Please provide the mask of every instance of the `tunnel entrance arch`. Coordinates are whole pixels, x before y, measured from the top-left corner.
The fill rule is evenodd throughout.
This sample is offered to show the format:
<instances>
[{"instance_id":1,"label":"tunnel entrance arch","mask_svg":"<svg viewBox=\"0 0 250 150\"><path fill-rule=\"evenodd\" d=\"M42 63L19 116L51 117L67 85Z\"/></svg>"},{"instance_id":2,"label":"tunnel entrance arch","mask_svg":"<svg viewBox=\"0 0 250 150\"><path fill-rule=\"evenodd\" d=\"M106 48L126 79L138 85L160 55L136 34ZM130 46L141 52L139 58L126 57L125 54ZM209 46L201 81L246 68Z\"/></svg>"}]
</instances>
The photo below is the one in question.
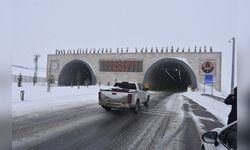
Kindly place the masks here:
<instances>
[{"instance_id":1,"label":"tunnel entrance arch","mask_svg":"<svg viewBox=\"0 0 250 150\"><path fill-rule=\"evenodd\" d=\"M80 60L73 60L65 65L61 71L59 77L58 85L61 86L81 85L95 85L96 83L96 78L94 73L92 69L89 64L84 61Z\"/></svg>"},{"instance_id":2,"label":"tunnel entrance arch","mask_svg":"<svg viewBox=\"0 0 250 150\"><path fill-rule=\"evenodd\" d=\"M192 87L190 88L195 89L197 88L197 79L193 71L188 64L181 60L173 58L164 58L157 61L149 67L144 76L143 82L149 84L150 86L149 85L150 90L163 91L169 91L173 90L174 91L186 91L188 87Z\"/></svg>"}]
</instances>

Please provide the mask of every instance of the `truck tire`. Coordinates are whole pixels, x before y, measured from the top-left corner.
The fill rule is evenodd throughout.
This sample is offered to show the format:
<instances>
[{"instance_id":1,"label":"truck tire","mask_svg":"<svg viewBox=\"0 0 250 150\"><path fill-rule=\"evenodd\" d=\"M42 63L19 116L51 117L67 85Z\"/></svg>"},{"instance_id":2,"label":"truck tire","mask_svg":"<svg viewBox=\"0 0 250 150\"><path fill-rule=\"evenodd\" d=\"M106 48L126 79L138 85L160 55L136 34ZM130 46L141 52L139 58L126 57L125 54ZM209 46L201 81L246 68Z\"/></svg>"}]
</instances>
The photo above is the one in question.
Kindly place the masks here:
<instances>
[{"instance_id":1,"label":"truck tire","mask_svg":"<svg viewBox=\"0 0 250 150\"><path fill-rule=\"evenodd\" d=\"M111 107L109 107L101 106L107 111L111 111Z\"/></svg>"},{"instance_id":2,"label":"truck tire","mask_svg":"<svg viewBox=\"0 0 250 150\"><path fill-rule=\"evenodd\" d=\"M134 113L137 114L139 110L139 100L137 100L136 103L135 107L131 108Z\"/></svg>"},{"instance_id":3,"label":"truck tire","mask_svg":"<svg viewBox=\"0 0 250 150\"><path fill-rule=\"evenodd\" d=\"M205 150L205 148L203 144L202 143L201 150Z\"/></svg>"},{"instance_id":4,"label":"truck tire","mask_svg":"<svg viewBox=\"0 0 250 150\"><path fill-rule=\"evenodd\" d=\"M148 95L146 102L144 104L145 107L148 108L149 101L149 97Z\"/></svg>"}]
</instances>

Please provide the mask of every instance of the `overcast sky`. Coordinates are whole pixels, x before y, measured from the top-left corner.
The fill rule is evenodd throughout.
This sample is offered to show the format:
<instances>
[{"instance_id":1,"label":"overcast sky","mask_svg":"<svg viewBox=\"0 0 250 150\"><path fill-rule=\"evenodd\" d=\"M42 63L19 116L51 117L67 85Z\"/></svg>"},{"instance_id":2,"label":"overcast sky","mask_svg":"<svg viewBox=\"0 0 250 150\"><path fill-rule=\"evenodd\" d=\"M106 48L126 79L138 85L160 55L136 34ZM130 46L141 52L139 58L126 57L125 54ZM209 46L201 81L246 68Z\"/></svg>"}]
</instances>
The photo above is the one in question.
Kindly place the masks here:
<instances>
[{"instance_id":1,"label":"overcast sky","mask_svg":"<svg viewBox=\"0 0 250 150\"><path fill-rule=\"evenodd\" d=\"M28 67L33 67L33 55L37 53L41 55L39 67L46 67L47 54L53 54L56 49L99 48L105 47L109 48L124 47L137 48L156 46L172 46L183 48L198 46L213 46L215 51L221 51L223 55L222 78L222 85L225 91L230 88L231 52L231 44L227 42L235 35L237 18L236 7L236 1L232 0L211 0L207 1L199 0L122 0L51 0L15 0L12 4L12 12L13 24L12 22L13 41L12 64L21 65Z\"/></svg>"}]
</instances>

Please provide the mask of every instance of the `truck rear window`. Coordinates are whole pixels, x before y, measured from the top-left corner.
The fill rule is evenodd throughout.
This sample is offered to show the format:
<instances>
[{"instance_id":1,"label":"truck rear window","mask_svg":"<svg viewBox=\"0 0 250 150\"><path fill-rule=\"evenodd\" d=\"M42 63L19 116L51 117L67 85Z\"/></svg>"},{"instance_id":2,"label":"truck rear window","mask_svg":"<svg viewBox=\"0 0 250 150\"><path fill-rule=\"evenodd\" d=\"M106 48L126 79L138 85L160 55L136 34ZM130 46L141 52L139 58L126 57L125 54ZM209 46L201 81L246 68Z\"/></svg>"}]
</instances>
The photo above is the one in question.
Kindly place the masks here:
<instances>
[{"instance_id":1,"label":"truck rear window","mask_svg":"<svg viewBox=\"0 0 250 150\"><path fill-rule=\"evenodd\" d=\"M136 85L135 84L131 84L127 82L123 82L121 83L115 83L115 85L114 86L125 89L132 89L136 90Z\"/></svg>"}]
</instances>

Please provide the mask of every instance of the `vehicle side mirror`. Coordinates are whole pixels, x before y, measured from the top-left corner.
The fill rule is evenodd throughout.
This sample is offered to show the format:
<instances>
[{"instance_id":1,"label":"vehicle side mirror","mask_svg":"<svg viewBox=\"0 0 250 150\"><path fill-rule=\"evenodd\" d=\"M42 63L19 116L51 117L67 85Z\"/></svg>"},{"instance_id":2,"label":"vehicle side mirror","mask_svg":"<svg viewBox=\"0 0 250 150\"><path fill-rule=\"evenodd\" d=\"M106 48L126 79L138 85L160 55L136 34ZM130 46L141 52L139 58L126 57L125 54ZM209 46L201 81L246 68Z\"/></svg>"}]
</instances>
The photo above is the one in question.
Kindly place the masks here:
<instances>
[{"instance_id":1,"label":"vehicle side mirror","mask_svg":"<svg viewBox=\"0 0 250 150\"><path fill-rule=\"evenodd\" d=\"M218 133L213 131L214 132L207 132L203 134L202 135L202 140L206 143L208 143L217 145L219 143L217 141Z\"/></svg>"}]
</instances>

